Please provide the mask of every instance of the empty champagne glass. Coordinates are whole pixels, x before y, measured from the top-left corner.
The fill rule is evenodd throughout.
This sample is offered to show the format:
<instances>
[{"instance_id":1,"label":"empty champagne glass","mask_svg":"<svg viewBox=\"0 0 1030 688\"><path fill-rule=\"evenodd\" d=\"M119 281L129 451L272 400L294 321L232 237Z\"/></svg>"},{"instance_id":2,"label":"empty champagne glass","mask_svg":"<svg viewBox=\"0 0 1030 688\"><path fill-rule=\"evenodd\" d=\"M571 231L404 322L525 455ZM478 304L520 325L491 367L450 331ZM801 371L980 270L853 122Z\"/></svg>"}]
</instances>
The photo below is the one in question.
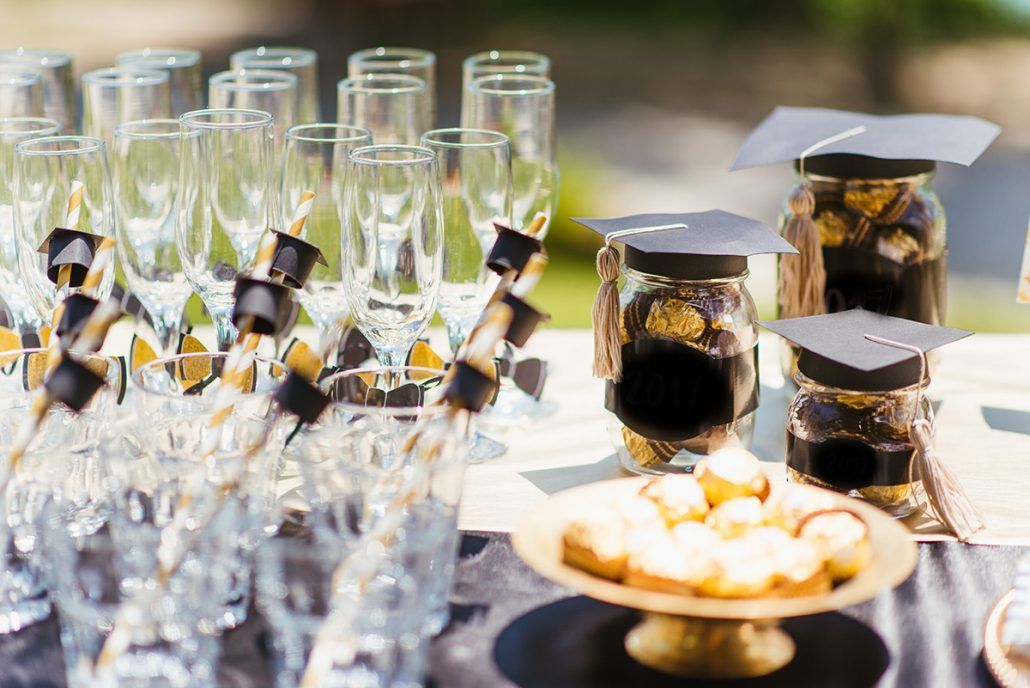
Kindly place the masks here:
<instances>
[{"instance_id":1,"label":"empty champagne glass","mask_svg":"<svg viewBox=\"0 0 1030 688\"><path fill-rule=\"evenodd\" d=\"M298 89L299 101L296 120L301 123L312 123L321 121L321 114L318 73L318 56L314 50L296 47L271 47L262 46L243 50L233 53L230 59L230 69L235 70L280 70L294 74L298 80Z\"/></svg>"},{"instance_id":2,"label":"empty champagne glass","mask_svg":"<svg viewBox=\"0 0 1030 688\"><path fill-rule=\"evenodd\" d=\"M187 49L167 49L146 48L119 54L116 59L116 65L168 72L169 82L171 115L177 117L184 113L202 108L204 104L201 73L202 69L202 56L199 51Z\"/></svg>"},{"instance_id":3,"label":"empty champagne glass","mask_svg":"<svg viewBox=\"0 0 1030 688\"><path fill-rule=\"evenodd\" d=\"M204 302L215 324L219 347L226 350L237 334L231 322L235 279L254 259L260 239L275 211L274 188L272 184L273 164L273 116L266 112L232 109L210 109L187 113L179 117L182 139L179 194L176 209L176 241L186 279Z\"/></svg>"},{"instance_id":4,"label":"empty champagne glass","mask_svg":"<svg viewBox=\"0 0 1030 688\"><path fill-rule=\"evenodd\" d=\"M468 90L473 80L478 77L499 74L527 74L550 78L550 59L545 55L536 52L517 50L492 50L474 54L464 59L462 64L463 76L463 90Z\"/></svg>"},{"instance_id":5,"label":"empty champagne glass","mask_svg":"<svg viewBox=\"0 0 1030 688\"><path fill-rule=\"evenodd\" d=\"M0 118L0 280L4 285L0 298L6 305L11 314L14 327L18 332L36 332L43 323L39 313L33 305L27 288L20 276L18 264L20 248L15 227L14 177L15 173L15 148L17 143L36 138L59 134L60 126L57 120L46 118Z\"/></svg>"},{"instance_id":6,"label":"empty champagne glass","mask_svg":"<svg viewBox=\"0 0 1030 688\"><path fill-rule=\"evenodd\" d=\"M359 77L371 74L405 74L419 78L426 82L429 118L426 128L431 127L436 120L435 84L436 55L428 50L406 47L375 47L354 52L348 58L348 77Z\"/></svg>"},{"instance_id":7,"label":"empty champagne glass","mask_svg":"<svg viewBox=\"0 0 1030 688\"><path fill-rule=\"evenodd\" d=\"M426 81L420 78L404 74L369 74L364 76L345 79L338 83L338 123L366 128L371 132L374 144L416 144L422 132L430 128L430 115L431 107Z\"/></svg>"},{"instance_id":8,"label":"empty champagne glass","mask_svg":"<svg viewBox=\"0 0 1030 688\"><path fill-rule=\"evenodd\" d=\"M183 271L176 244L175 205L180 179L182 140L179 121L174 118L124 123L116 127L112 157L113 177L118 218L117 228L119 259L129 287L149 313L160 348L168 354L174 348L185 305L192 291ZM186 136L197 136L196 131Z\"/></svg>"},{"instance_id":9,"label":"empty champagne glass","mask_svg":"<svg viewBox=\"0 0 1030 688\"><path fill-rule=\"evenodd\" d=\"M0 65L0 117L36 117L43 116L44 112L43 83L41 74L16 65Z\"/></svg>"},{"instance_id":10,"label":"empty champagne glass","mask_svg":"<svg viewBox=\"0 0 1030 688\"><path fill-rule=\"evenodd\" d=\"M514 189L512 220L516 228L527 227L539 211L551 219L557 205L558 191L558 173L555 144L554 84L547 78L529 75L501 73L472 80L462 111L462 126L503 132L510 138ZM547 230L546 224L539 236L543 237Z\"/></svg>"},{"instance_id":11,"label":"empty champagne glass","mask_svg":"<svg viewBox=\"0 0 1030 688\"><path fill-rule=\"evenodd\" d=\"M452 128L433 130L422 135L422 145L436 152L442 180L441 189L444 229L444 256L438 307L445 323L452 352L456 353L459 346L467 338L482 312L497 281L496 275L486 267L485 260L497 237L493 222L508 225L510 221L512 193L512 181L509 140L504 134L490 131Z\"/></svg>"},{"instance_id":12,"label":"empty champagne glass","mask_svg":"<svg viewBox=\"0 0 1030 688\"><path fill-rule=\"evenodd\" d=\"M167 72L141 69L133 66L121 66L88 72L82 76L83 114L83 133L88 136L102 138L110 148L113 143L114 128L120 123L145 119L167 118L171 116L169 77Z\"/></svg>"},{"instance_id":13,"label":"empty champagne glass","mask_svg":"<svg viewBox=\"0 0 1030 688\"><path fill-rule=\"evenodd\" d=\"M434 152L423 147L396 145L375 145L351 150L345 181L342 251L343 282L355 324L374 346L381 363L387 366L403 365L409 350L427 326L436 308L442 265L442 219L437 162Z\"/></svg>"},{"instance_id":14,"label":"empty champagne glass","mask_svg":"<svg viewBox=\"0 0 1030 688\"><path fill-rule=\"evenodd\" d=\"M341 227L343 204L343 182L347 168L349 152L355 148L372 144L371 134L363 128L332 124L305 124L294 126L287 132L281 179L281 207L284 212L281 227L288 227L291 221L290 209L295 209L304 190L313 190L316 194L313 208L304 228L304 238L318 247L326 258L327 265L316 264L304 287L296 292L300 302L319 330L319 350L324 357L334 350L349 312L348 304L341 279Z\"/></svg>"},{"instance_id":15,"label":"empty champagne glass","mask_svg":"<svg viewBox=\"0 0 1030 688\"><path fill-rule=\"evenodd\" d=\"M243 69L235 71L226 71L215 74L209 80L209 107L222 109L231 108L256 110L269 113L274 117L275 151L281 151L285 138L285 132L295 123L298 99L298 79L294 74L284 71Z\"/></svg>"},{"instance_id":16,"label":"empty champagne glass","mask_svg":"<svg viewBox=\"0 0 1030 688\"><path fill-rule=\"evenodd\" d=\"M18 250L21 279L40 317L49 324L57 296L55 288L46 275L47 255L36 250L54 227L66 227L68 201L74 181L83 183L83 196L78 225L78 230L113 237L116 223L113 192L105 142L100 138L79 136L57 136L32 139L15 144L14 215L19 244ZM114 270L106 270L96 295L103 299L109 297L114 281Z\"/></svg>"},{"instance_id":17,"label":"empty champagne glass","mask_svg":"<svg viewBox=\"0 0 1030 688\"><path fill-rule=\"evenodd\" d=\"M59 121L62 132L71 133L77 132L78 122L77 101L73 79L72 56L69 52L49 49L32 49L18 48L0 52L0 64L15 64L41 73L43 81L44 116Z\"/></svg>"}]
</instances>

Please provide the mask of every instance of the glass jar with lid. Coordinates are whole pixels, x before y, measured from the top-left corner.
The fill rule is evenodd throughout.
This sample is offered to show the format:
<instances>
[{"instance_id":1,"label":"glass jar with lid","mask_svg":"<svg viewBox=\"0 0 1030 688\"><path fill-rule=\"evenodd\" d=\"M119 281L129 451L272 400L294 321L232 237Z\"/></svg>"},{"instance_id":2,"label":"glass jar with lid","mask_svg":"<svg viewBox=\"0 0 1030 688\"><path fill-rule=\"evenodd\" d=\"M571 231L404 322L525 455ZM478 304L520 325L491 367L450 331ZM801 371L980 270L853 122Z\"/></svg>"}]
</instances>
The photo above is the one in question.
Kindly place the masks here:
<instances>
[{"instance_id":1,"label":"glass jar with lid","mask_svg":"<svg viewBox=\"0 0 1030 688\"><path fill-rule=\"evenodd\" d=\"M605 408L613 414L609 430L621 462L630 471L649 474L690 471L700 458L728 444L750 444L759 397L756 308L745 284L748 255L793 251L789 244L760 222L717 210L702 213L641 215L603 220L576 220L605 237L606 247L599 252L598 267L603 280L595 310L595 375L606 378ZM610 243L617 240L625 245L621 259Z\"/></svg>"}]
</instances>

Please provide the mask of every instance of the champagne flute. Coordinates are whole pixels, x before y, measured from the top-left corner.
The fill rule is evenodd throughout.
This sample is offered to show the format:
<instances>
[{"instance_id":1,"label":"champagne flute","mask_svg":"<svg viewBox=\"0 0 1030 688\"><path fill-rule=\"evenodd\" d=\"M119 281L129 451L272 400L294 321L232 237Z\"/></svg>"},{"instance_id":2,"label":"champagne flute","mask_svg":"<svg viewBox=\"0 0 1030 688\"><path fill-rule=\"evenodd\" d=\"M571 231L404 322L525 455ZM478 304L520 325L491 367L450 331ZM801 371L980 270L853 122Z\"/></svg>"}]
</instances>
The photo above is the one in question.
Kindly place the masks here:
<instances>
[{"instance_id":1,"label":"champagne flute","mask_svg":"<svg viewBox=\"0 0 1030 688\"><path fill-rule=\"evenodd\" d=\"M435 100L436 86L436 54L426 50L406 47L375 47L354 52L348 58L348 77L354 78L374 74L405 74L419 78L426 82L428 116L427 129L436 121L436 104Z\"/></svg>"},{"instance_id":2,"label":"champagne flute","mask_svg":"<svg viewBox=\"0 0 1030 688\"><path fill-rule=\"evenodd\" d=\"M492 50L474 54L466 58L462 62L463 78L463 90L468 91L473 80L479 77L500 74L526 74L550 78L550 59L545 55L536 52L516 50Z\"/></svg>"},{"instance_id":3,"label":"champagne flute","mask_svg":"<svg viewBox=\"0 0 1030 688\"><path fill-rule=\"evenodd\" d=\"M554 84L547 78L530 75L501 73L477 78L472 81L463 107L462 126L503 132L510 138L514 188L512 221L517 228L527 227L537 213L544 213L550 220L557 206L558 182L554 129ZM547 230L546 225L538 236L543 237Z\"/></svg>"},{"instance_id":4,"label":"champagne flute","mask_svg":"<svg viewBox=\"0 0 1030 688\"><path fill-rule=\"evenodd\" d=\"M82 76L83 108L83 131L86 135L103 139L110 148L113 144L114 127L121 123L136 120L166 118L171 115L169 77L167 72L141 69L133 66L121 66L88 72Z\"/></svg>"},{"instance_id":5,"label":"champagne flute","mask_svg":"<svg viewBox=\"0 0 1030 688\"><path fill-rule=\"evenodd\" d=\"M187 49L165 49L145 48L138 50L121 53L116 58L116 65L142 69L168 72L169 82L171 115L177 117L186 112L203 108L202 69L202 56L199 51Z\"/></svg>"},{"instance_id":6,"label":"champagne flute","mask_svg":"<svg viewBox=\"0 0 1030 688\"><path fill-rule=\"evenodd\" d=\"M118 221L117 228L119 257L129 288L149 313L159 346L167 354L173 353L185 305L192 291L183 271L176 244L174 207L180 181L182 139L179 120L161 119L124 123L116 127L112 164Z\"/></svg>"},{"instance_id":7,"label":"champagne flute","mask_svg":"<svg viewBox=\"0 0 1030 688\"><path fill-rule=\"evenodd\" d=\"M43 83L41 74L16 65L0 65L0 117L36 117L43 116L44 112Z\"/></svg>"},{"instance_id":8,"label":"champagne flute","mask_svg":"<svg viewBox=\"0 0 1030 688\"><path fill-rule=\"evenodd\" d=\"M219 348L225 350L232 344L237 334L231 320L235 279L254 259L260 239L275 211L274 188L272 184L274 119L268 112L234 109L209 109L186 113L179 118L182 140L179 190L176 205L176 242L186 279L205 304L214 321Z\"/></svg>"},{"instance_id":9,"label":"champagne flute","mask_svg":"<svg viewBox=\"0 0 1030 688\"><path fill-rule=\"evenodd\" d=\"M285 131L295 124L298 99L298 80L295 75L285 71L244 69L235 71L223 71L209 78L209 106L214 109L246 109L267 112L274 117L275 150L277 155L282 149L285 139Z\"/></svg>"},{"instance_id":10,"label":"champagne flute","mask_svg":"<svg viewBox=\"0 0 1030 688\"><path fill-rule=\"evenodd\" d=\"M78 119L77 102L73 79L72 56L69 52L59 50L18 48L11 50L0 51L0 64L18 65L41 73L43 82L44 116L59 121L62 132L71 133L77 131Z\"/></svg>"},{"instance_id":11,"label":"champagne flute","mask_svg":"<svg viewBox=\"0 0 1030 688\"><path fill-rule=\"evenodd\" d=\"M40 318L49 323L57 298L56 291L46 275L47 256L35 250L54 228L66 226L68 202L74 181L83 183L83 198L80 209L78 229L98 235L114 236L116 222L113 193L105 142L100 138L77 136L53 136L23 141L15 145L15 182L14 186L15 224L18 237L18 260L21 279ZM104 300L110 295L114 282L115 270L106 270L95 296Z\"/></svg>"},{"instance_id":12,"label":"champagne flute","mask_svg":"<svg viewBox=\"0 0 1030 688\"><path fill-rule=\"evenodd\" d=\"M262 46L238 51L232 54L229 65L232 70L280 70L294 74L298 80L298 89L299 101L297 109L297 121L301 123L312 123L321 121L321 112L318 75L318 56L314 50L296 47L271 47Z\"/></svg>"},{"instance_id":13,"label":"champagne flute","mask_svg":"<svg viewBox=\"0 0 1030 688\"><path fill-rule=\"evenodd\" d=\"M338 83L338 112L337 121L342 124L363 127L371 132L375 144L416 144L422 132L430 128L430 104L426 81L420 78L404 74L370 74L363 76L344 79Z\"/></svg>"},{"instance_id":14,"label":"champagne flute","mask_svg":"<svg viewBox=\"0 0 1030 688\"><path fill-rule=\"evenodd\" d=\"M345 181L342 251L343 283L355 324L375 348L380 362L385 366L402 366L409 350L428 325L436 308L442 268L442 218L437 161L434 152L423 147L400 145L375 145L351 150Z\"/></svg>"},{"instance_id":15,"label":"champagne flute","mask_svg":"<svg viewBox=\"0 0 1030 688\"><path fill-rule=\"evenodd\" d=\"M303 124L292 127L287 133L282 165L280 206L283 210L295 208L304 190L313 190L316 194L313 208L304 228L305 239L318 247L326 258L327 266L316 264L304 287L296 292L299 300L319 331L319 348L323 358L333 351L342 333L342 326L350 311L341 280L341 228L343 205L343 182L347 168L349 152L355 148L372 145L371 133L361 128L335 124ZM289 215L283 215L281 227L287 227L293 218Z\"/></svg>"},{"instance_id":16,"label":"champagne flute","mask_svg":"<svg viewBox=\"0 0 1030 688\"><path fill-rule=\"evenodd\" d=\"M508 136L497 132L456 128L427 131L421 138L422 145L436 154L442 179L441 190L444 227L444 256L438 308L446 326L451 350L455 355L474 327L498 281L497 275L486 267L485 261L497 237L493 222L508 225L510 221L512 194L512 177Z\"/></svg>"},{"instance_id":17,"label":"champagne flute","mask_svg":"<svg viewBox=\"0 0 1030 688\"><path fill-rule=\"evenodd\" d=\"M10 311L15 329L20 332L35 332L44 324L40 314L32 304L27 288L20 276L18 264L20 248L15 227L14 179L15 169L15 147L18 142L59 134L61 124L53 118L21 118L0 118L0 283L5 285L0 297Z\"/></svg>"}]
</instances>

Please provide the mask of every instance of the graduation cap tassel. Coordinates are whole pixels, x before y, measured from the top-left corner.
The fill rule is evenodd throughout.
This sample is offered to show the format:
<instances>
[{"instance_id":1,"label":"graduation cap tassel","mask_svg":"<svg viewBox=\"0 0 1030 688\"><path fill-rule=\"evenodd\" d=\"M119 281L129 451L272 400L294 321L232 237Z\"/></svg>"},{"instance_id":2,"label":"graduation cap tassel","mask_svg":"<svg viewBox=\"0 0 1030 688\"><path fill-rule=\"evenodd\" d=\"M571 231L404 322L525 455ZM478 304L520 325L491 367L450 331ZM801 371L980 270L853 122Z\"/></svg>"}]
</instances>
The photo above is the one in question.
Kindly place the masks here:
<instances>
[{"instance_id":1,"label":"graduation cap tassel","mask_svg":"<svg viewBox=\"0 0 1030 688\"><path fill-rule=\"evenodd\" d=\"M881 344L914 352L920 359L920 377L917 385L913 420L909 429L910 439L916 451L915 460L912 471L913 479L920 479L927 499L930 514L954 534L961 542L966 542L985 525L982 516L966 495L959 481L943 462L934 448L932 426L926 418L921 416L921 391L927 380L927 365L925 352L919 347L867 334L866 339Z\"/></svg>"},{"instance_id":2,"label":"graduation cap tassel","mask_svg":"<svg viewBox=\"0 0 1030 688\"><path fill-rule=\"evenodd\" d=\"M597 293L593 307L592 316L594 344L593 376L620 382L622 373L620 326L619 319L620 314L617 282L620 271L620 259L618 251L608 241L598 252L596 259L597 271L602 281Z\"/></svg>"},{"instance_id":3,"label":"graduation cap tassel","mask_svg":"<svg viewBox=\"0 0 1030 688\"><path fill-rule=\"evenodd\" d=\"M810 183L805 181L794 190L788 200L788 207L791 217L784 226L783 238L798 250L798 254L786 254L780 256L778 283L780 318L792 318L823 314L825 310L824 296L826 281L826 274L818 228L812 216L815 206L815 200Z\"/></svg>"}]
</instances>

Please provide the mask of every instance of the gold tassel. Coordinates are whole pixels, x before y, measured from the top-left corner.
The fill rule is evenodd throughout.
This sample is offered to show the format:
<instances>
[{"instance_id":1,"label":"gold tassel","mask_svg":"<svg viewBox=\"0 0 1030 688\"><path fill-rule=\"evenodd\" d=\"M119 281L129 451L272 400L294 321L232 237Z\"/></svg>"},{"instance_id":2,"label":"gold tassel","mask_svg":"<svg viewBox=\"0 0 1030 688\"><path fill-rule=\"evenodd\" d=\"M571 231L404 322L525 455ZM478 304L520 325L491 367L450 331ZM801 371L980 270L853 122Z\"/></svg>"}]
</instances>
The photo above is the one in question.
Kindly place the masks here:
<instances>
[{"instance_id":1,"label":"gold tassel","mask_svg":"<svg viewBox=\"0 0 1030 688\"><path fill-rule=\"evenodd\" d=\"M592 317L594 340L594 352L593 373L595 377L612 380L616 382L621 381L622 371L620 325L619 321L620 313L617 282L619 276L620 260L618 251L607 244L597 252L596 263L597 271L602 280L593 306Z\"/></svg>"},{"instance_id":2,"label":"gold tassel","mask_svg":"<svg viewBox=\"0 0 1030 688\"><path fill-rule=\"evenodd\" d=\"M788 210L791 216L783 229L783 238L798 250L798 255L786 254L780 256L778 283L780 318L791 318L823 314L825 310L824 296L826 281L826 275L818 228L812 217L815 207L815 198L809 183L804 182L793 191L788 200Z\"/></svg>"},{"instance_id":3,"label":"gold tassel","mask_svg":"<svg viewBox=\"0 0 1030 688\"><path fill-rule=\"evenodd\" d=\"M943 463L933 447L932 428L929 422L922 417L913 421L910 430L910 438L916 449L916 469L921 479L931 515L953 532L960 541L966 542L978 531L984 527L983 518L964 492L956 477Z\"/></svg>"}]
</instances>

